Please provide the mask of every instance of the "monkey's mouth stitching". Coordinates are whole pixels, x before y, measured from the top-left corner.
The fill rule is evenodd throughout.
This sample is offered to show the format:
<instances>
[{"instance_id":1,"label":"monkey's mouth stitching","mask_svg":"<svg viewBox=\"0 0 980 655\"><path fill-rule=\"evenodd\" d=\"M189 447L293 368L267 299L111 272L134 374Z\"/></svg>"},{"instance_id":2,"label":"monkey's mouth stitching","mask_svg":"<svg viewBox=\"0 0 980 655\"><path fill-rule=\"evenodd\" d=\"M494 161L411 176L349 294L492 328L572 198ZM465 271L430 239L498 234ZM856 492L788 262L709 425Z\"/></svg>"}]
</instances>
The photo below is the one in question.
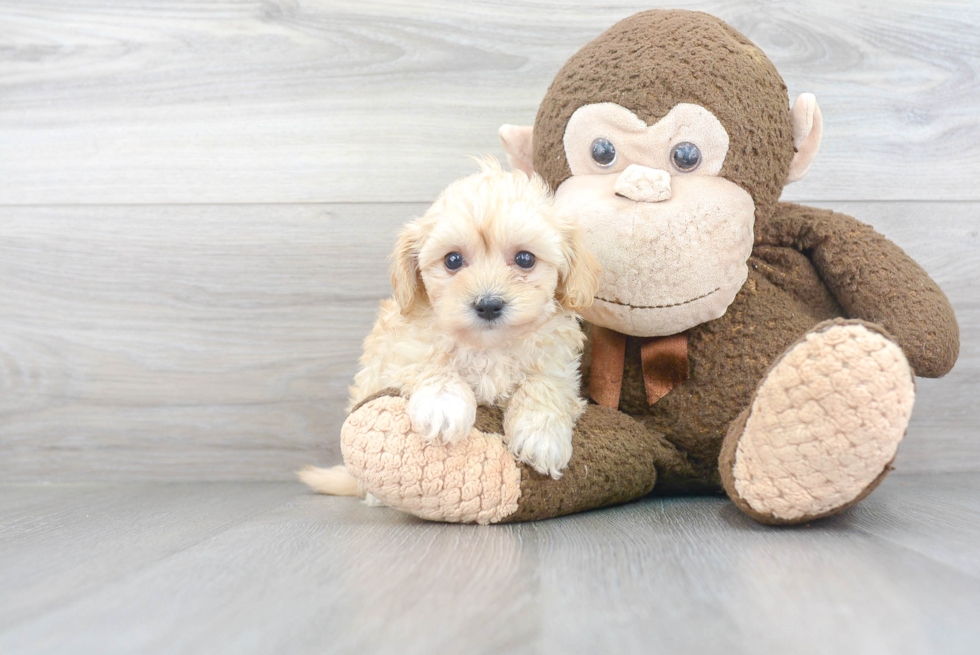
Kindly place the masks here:
<instances>
[{"instance_id":1,"label":"monkey's mouth stitching","mask_svg":"<svg viewBox=\"0 0 980 655\"><path fill-rule=\"evenodd\" d=\"M676 303L670 304L649 306L633 305L614 300L607 299L599 296L595 296L596 299L609 303L636 309L656 309L676 307L688 304L707 297L720 290L720 287L699 296L688 300Z\"/></svg>"}]
</instances>

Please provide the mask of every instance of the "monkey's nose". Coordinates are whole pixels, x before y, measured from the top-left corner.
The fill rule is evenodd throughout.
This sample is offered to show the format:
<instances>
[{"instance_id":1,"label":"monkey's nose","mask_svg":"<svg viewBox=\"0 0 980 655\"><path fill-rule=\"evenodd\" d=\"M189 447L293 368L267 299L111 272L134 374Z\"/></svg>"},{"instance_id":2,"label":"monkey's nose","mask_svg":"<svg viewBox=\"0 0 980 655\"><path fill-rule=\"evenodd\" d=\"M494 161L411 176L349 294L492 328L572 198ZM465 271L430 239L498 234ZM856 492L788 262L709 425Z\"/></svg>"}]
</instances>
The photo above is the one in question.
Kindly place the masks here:
<instances>
[{"instance_id":1,"label":"monkey's nose","mask_svg":"<svg viewBox=\"0 0 980 655\"><path fill-rule=\"evenodd\" d=\"M670 183L670 175L664 170L651 168L635 164L631 164L619 174L614 184L614 190L616 194L637 202L656 202L668 200L671 192Z\"/></svg>"},{"instance_id":2,"label":"monkey's nose","mask_svg":"<svg viewBox=\"0 0 980 655\"><path fill-rule=\"evenodd\" d=\"M505 301L499 297L481 297L474 305L475 310L479 318L488 321L492 321L499 318L505 305Z\"/></svg>"}]
</instances>

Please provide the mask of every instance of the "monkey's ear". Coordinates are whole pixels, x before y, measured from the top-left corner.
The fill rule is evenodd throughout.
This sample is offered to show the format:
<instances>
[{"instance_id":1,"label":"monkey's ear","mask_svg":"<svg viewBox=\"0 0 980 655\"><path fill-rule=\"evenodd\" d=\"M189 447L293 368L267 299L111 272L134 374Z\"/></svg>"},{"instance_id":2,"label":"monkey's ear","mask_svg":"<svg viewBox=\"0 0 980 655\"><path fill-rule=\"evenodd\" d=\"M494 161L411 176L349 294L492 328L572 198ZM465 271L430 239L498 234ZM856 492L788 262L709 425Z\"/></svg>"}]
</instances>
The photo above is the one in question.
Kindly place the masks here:
<instances>
[{"instance_id":1,"label":"monkey's ear","mask_svg":"<svg viewBox=\"0 0 980 655\"><path fill-rule=\"evenodd\" d=\"M791 115L794 146L796 151L789 168L787 183L791 183L802 179L806 174L818 151L822 135L822 115L814 95L809 93L803 93L798 96L791 110Z\"/></svg>"},{"instance_id":2,"label":"monkey's ear","mask_svg":"<svg viewBox=\"0 0 980 655\"><path fill-rule=\"evenodd\" d=\"M523 171L530 176L533 172L533 150L532 146L533 126L518 126L506 124L499 127L498 136L506 154L507 160L512 168Z\"/></svg>"},{"instance_id":3,"label":"monkey's ear","mask_svg":"<svg viewBox=\"0 0 980 655\"><path fill-rule=\"evenodd\" d=\"M395 249L391 255L390 278L395 300L399 306L402 314L409 314L417 301L425 298L425 291L418 265L418 252L421 244L422 230L418 224L414 222L406 225L399 234Z\"/></svg>"}]
</instances>

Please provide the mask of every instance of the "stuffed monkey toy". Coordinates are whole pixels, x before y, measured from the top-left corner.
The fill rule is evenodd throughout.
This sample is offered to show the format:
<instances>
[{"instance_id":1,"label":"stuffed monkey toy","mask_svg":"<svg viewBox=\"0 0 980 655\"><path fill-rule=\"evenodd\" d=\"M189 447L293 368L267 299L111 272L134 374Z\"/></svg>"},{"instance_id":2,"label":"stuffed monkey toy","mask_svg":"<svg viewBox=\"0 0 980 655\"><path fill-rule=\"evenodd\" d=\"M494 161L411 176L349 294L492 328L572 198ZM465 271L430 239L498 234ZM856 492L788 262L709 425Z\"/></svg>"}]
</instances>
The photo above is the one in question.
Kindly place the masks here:
<instances>
[{"instance_id":1,"label":"stuffed monkey toy","mask_svg":"<svg viewBox=\"0 0 980 655\"><path fill-rule=\"evenodd\" d=\"M580 222L604 272L593 305L583 312L589 339L582 361L583 393L591 402L577 424L570 463L560 480L545 476L514 460L504 444L500 409L481 408L473 435L452 446L429 444L411 430L404 398L382 394L353 409L341 432L345 463L363 489L393 507L430 520L487 523L537 520L629 501L650 493L724 491L741 510L763 523L794 524L835 514L863 499L887 475L909 421L914 399L913 376L942 377L959 355L958 325L944 293L908 255L873 229L846 215L778 201L784 185L803 178L816 154L822 134L822 116L813 95L803 94L790 106L785 83L761 50L722 20L700 12L652 10L626 18L580 50L561 68L540 106L533 128L502 126L500 135L512 166L540 174Z\"/></svg>"}]
</instances>

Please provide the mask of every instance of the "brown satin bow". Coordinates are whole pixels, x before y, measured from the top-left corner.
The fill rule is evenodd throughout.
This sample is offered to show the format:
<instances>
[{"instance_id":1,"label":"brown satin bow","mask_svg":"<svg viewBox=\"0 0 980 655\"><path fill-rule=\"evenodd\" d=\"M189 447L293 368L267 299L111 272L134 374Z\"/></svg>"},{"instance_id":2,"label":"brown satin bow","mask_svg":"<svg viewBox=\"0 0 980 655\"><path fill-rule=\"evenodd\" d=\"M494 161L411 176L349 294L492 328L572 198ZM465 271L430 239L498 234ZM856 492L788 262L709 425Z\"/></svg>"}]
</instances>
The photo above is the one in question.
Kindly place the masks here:
<instances>
[{"instance_id":1,"label":"brown satin bow","mask_svg":"<svg viewBox=\"0 0 980 655\"><path fill-rule=\"evenodd\" d=\"M640 347L644 384L649 405L654 404L689 376L688 347L688 334L682 333L670 336L642 338ZM591 365L589 385L590 396L600 405L614 408L618 407L622 389L627 335L594 325L591 337Z\"/></svg>"}]
</instances>

